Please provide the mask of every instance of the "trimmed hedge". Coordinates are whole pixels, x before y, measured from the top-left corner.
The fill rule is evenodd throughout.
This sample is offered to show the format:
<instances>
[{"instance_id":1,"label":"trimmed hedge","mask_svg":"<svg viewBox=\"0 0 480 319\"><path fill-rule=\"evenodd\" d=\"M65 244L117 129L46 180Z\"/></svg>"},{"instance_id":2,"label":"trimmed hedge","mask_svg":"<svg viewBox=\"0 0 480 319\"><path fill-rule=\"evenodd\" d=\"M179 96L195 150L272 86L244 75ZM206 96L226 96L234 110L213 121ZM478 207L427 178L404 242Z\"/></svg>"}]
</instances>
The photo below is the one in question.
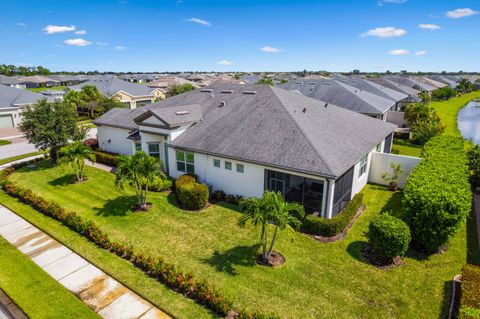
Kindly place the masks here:
<instances>
[{"instance_id":1,"label":"trimmed hedge","mask_svg":"<svg viewBox=\"0 0 480 319\"><path fill-rule=\"evenodd\" d=\"M462 271L461 296L460 301L459 318L463 319L472 318L480 318L480 267L475 265L467 264L463 266Z\"/></svg>"},{"instance_id":2,"label":"trimmed hedge","mask_svg":"<svg viewBox=\"0 0 480 319\"><path fill-rule=\"evenodd\" d=\"M239 206L244 197L240 195L235 195L227 194L223 191L219 190L217 190L213 192L212 199L213 199L218 202L224 201L225 202L234 205Z\"/></svg>"},{"instance_id":3,"label":"trimmed hedge","mask_svg":"<svg viewBox=\"0 0 480 319\"><path fill-rule=\"evenodd\" d=\"M367 235L370 244L375 251L387 259L392 259L398 256L404 256L408 248L411 238L410 231L407 224L401 220L393 216L385 214L381 214L374 218L369 225L369 230Z\"/></svg>"},{"instance_id":4,"label":"trimmed hedge","mask_svg":"<svg viewBox=\"0 0 480 319\"><path fill-rule=\"evenodd\" d=\"M412 243L418 248L428 253L435 252L448 241L449 237L454 234L471 209L472 197L469 180L468 160L464 150L464 140L460 137L441 135L433 138L424 146L422 153L423 160L414 169L407 180L404 190L403 209L404 207L403 218L409 225L412 237Z\"/></svg>"},{"instance_id":5,"label":"trimmed hedge","mask_svg":"<svg viewBox=\"0 0 480 319\"><path fill-rule=\"evenodd\" d=\"M110 153L102 151L96 150L92 152L95 154L96 158L96 162L111 166L116 166L117 162L118 154Z\"/></svg>"},{"instance_id":6,"label":"trimmed hedge","mask_svg":"<svg viewBox=\"0 0 480 319\"><path fill-rule=\"evenodd\" d=\"M148 190L154 192L160 192L172 189L173 181L169 178L163 178L156 176L155 177L149 184L149 186Z\"/></svg>"},{"instance_id":7,"label":"trimmed hedge","mask_svg":"<svg viewBox=\"0 0 480 319\"><path fill-rule=\"evenodd\" d=\"M359 193L351 200L340 214L330 219L323 218L312 215L309 215L304 219L302 227L302 231L309 234L318 235L316 236L332 237L342 232L352 219L362 204L363 200L363 193Z\"/></svg>"},{"instance_id":8,"label":"trimmed hedge","mask_svg":"<svg viewBox=\"0 0 480 319\"><path fill-rule=\"evenodd\" d=\"M184 208L190 210L195 210L200 209L206 206L208 202L209 194L207 185L194 182L189 183L181 184L176 184L176 192L179 200L183 207Z\"/></svg>"},{"instance_id":9,"label":"trimmed hedge","mask_svg":"<svg viewBox=\"0 0 480 319\"><path fill-rule=\"evenodd\" d=\"M277 317L256 312L252 312L242 309L238 311L233 308L233 303L224 296L218 288L213 287L205 282L196 280L192 274L179 270L172 264L166 262L161 258L156 258L134 251L133 247L124 243L111 241L108 236L94 222L89 220L85 221L75 213L66 210L54 202L50 202L35 194L31 190L20 187L11 182L8 178L17 169L32 163L28 162L17 165L13 165L2 172L1 177L1 186L6 193L29 205L41 213L58 221L72 230L87 238L99 247L107 250L130 262L146 274L185 296L194 300L203 305L219 316L225 317L232 312L238 312L237 318L262 319L278 318Z\"/></svg>"}]
</instances>

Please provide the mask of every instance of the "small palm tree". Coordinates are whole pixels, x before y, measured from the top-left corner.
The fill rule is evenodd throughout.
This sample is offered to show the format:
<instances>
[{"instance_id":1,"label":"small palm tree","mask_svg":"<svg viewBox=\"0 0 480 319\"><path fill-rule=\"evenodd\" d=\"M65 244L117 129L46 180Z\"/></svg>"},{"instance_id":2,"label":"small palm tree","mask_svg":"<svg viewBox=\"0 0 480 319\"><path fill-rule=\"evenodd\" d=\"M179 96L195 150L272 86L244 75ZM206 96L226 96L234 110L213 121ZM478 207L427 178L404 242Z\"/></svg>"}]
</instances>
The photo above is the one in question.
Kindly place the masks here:
<instances>
[{"instance_id":1,"label":"small palm tree","mask_svg":"<svg viewBox=\"0 0 480 319\"><path fill-rule=\"evenodd\" d=\"M249 198L242 202L241 207L244 213L239 223L243 228L249 220L255 226L261 226L261 233L260 240L262 247L262 260L266 262L272 254L279 230L287 230L292 231L301 227L301 221L295 216L304 216L304 207L297 203L286 203L280 192L265 191L262 198ZM268 249L268 224L274 225L274 231Z\"/></svg>"},{"instance_id":2,"label":"small palm tree","mask_svg":"<svg viewBox=\"0 0 480 319\"><path fill-rule=\"evenodd\" d=\"M119 156L115 173L116 175L116 184L120 189L124 190L124 184L127 183L133 188L136 194L139 208L145 208L147 204L148 187L153 181L155 177L165 178L165 176L161 170L162 164L158 159L150 156L141 151L129 156Z\"/></svg>"},{"instance_id":3,"label":"small palm tree","mask_svg":"<svg viewBox=\"0 0 480 319\"><path fill-rule=\"evenodd\" d=\"M93 164L96 158L90 147L85 146L82 142L78 141L67 146L62 148L59 152L60 158L59 160L60 164L68 164L75 170L76 178L79 182L84 180L84 174L85 160L90 160Z\"/></svg>"}]
</instances>

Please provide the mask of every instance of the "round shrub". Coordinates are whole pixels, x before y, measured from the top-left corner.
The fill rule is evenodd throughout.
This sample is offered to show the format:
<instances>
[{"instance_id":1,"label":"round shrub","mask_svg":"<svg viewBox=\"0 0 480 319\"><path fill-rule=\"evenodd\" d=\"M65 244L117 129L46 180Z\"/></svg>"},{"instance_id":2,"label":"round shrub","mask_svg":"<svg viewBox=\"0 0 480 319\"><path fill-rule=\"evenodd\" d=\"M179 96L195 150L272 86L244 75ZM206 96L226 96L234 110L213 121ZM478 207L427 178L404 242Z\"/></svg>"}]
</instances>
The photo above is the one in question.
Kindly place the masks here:
<instances>
[{"instance_id":1,"label":"round shrub","mask_svg":"<svg viewBox=\"0 0 480 319\"><path fill-rule=\"evenodd\" d=\"M175 181L175 188L179 187L181 185L186 184L193 183L197 182L197 178L196 175L190 174L186 174L179 176Z\"/></svg>"},{"instance_id":2,"label":"round shrub","mask_svg":"<svg viewBox=\"0 0 480 319\"><path fill-rule=\"evenodd\" d=\"M194 210L204 208L208 202L209 194L207 185L194 182L184 183L176 184L176 192L179 200L185 209Z\"/></svg>"},{"instance_id":3,"label":"round shrub","mask_svg":"<svg viewBox=\"0 0 480 319\"><path fill-rule=\"evenodd\" d=\"M411 237L409 228L407 224L401 220L391 215L382 214L373 219L369 226L368 236L369 242L374 250L385 258L392 259L397 256L404 256L408 248Z\"/></svg>"},{"instance_id":4,"label":"round shrub","mask_svg":"<svg viewBox=\"0 0 480 319\"><path fill-rule=\"evenodd\" d=\"M149 183L149 191L157 192L161 192L172 188L172 180L168 178L163 178L163 179L157 176L155 176L153 180Z\"/></svg>"}]
</instances>

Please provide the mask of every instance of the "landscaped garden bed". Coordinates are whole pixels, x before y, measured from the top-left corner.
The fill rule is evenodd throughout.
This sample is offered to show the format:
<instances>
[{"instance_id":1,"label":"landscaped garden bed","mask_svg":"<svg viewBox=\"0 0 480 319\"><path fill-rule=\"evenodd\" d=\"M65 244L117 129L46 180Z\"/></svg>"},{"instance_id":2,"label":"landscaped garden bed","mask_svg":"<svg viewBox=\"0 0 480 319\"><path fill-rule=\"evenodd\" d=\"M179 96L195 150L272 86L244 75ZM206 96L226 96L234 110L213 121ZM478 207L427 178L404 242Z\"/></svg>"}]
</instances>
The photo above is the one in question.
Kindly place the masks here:
<instances>
[{"instance_id":1,"label":"landscaped garden bed","mask_svg":"<svg viewBox=\"0 0 480 319\"><path fill-rule=\"evenodd\" d=\"M238 221L241 215L233 206L220 203L212 206L199 214L188 214L177 205L175 195L163 193L151 193L148 198L154 205L148 212L140 214L130 211L136 196L127 187L124 193L115 188L113 175L90 167L86 167L87 183L69 184L64 178L72 173L65 167L51 168L48 162L42 162L36 169L24 168L10 177L15 183L33 190L38 195L57 203L87 220L92 220L114 241L129 243L135 250L159 257L201 280L215 285L238 308L272 312L284 318L353 317L425 317L425 313L437 318L446 312L444 284L459 272L467 257L466 228L464 224L448 244L449 248L444 254L431 256L427 260L414 253L407 253L405 265L389 272L371 266L362 253L367 241L365 235L370 221L381 211L399 209L402 197L400 192L390 192L384 187L368 185L363 192L366 210L352 227L344 240L327 244L317 242L308 237L297 234L293 243L288 236L280 236L275 248L287 258L283 267L275 268L258 266L255 259L258 252L258 230L252 227L238 228ZM186 314L180 304L169 311L178 318L190 318L192 313ZM3 201L7 206L18 207L14 200Z\"/></svg>"}]
</instances>

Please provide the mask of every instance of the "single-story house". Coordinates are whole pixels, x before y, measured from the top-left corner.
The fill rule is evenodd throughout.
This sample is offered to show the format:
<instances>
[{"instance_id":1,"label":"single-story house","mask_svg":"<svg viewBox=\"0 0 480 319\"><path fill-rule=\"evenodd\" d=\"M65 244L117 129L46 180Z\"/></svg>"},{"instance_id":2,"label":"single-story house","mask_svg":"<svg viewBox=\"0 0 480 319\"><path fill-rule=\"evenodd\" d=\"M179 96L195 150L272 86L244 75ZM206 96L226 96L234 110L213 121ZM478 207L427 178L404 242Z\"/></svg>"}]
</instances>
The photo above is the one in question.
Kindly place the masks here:
<instances>
[{"instance_id":1,"label":"single-story house","mask_svg":"<svg viewBox=\"0 0 480 319\"><path fill-rule=\"evenodd\" d=\"M369 78L368 81L371 82L375 83L384 87L389 88L408 95L408 101L409 103L413 103L420 102L422 99L418 95L422 92L405 85L389 80L385 78Z\"/></svg>"},{"instance_id":2,"label":"single-story house","mask_svg":"<svg viewBox=\"0 0 480 319\"><path fill-rule=\"evenodd\" d=\"M187 80L186 79L174 76L169 76L167 77L161 77L153 81L146 83L146 86L153 89L157 88L161 90L165 93L166 96L169 96L172 86L176 85L191 84L193 87L198 88L199 86L194 82Z\"/></svg>"},{"instance_id":3,"label":"single-story house","mask_svg":"<svg viewBox=\"0 0 480 319\"><path fill-rule=\"evenodd\" d=\"M42 99L46 99L50 101L54 101L52 99L41 94L28 91L29 90L20 89L3 85L0 85L0 128L5 128L16 127L20 123L21 119L21 114L22 110L28 106L32 105Z\"/></svg>"},{"instance_id":4,"label":"single-story house","mask_svg":"<svg viewBox=\"0 0 480 319\"><path fill-rule=\"evenodd\" d=\"M221 190L229 194L260 197L265 190L281 191L286 200L301 202L309 212L316 212L323 217L330 218L338 214L352 198L366 185L369 173L371 157L374 152L391 152L393 133L396 126L349 110L276 87L261 85L247 85L223 84L195 90L134 110L116 108L109 111L94 121L98 128L99 145L102 150L123 154L131 154L141 150L162 160L166 173L175 178L186 173L195 173L201 182L208 184L212 191Z\"/></svg>"},{"instance_id":5,"label":"single-story house","mask_svg":"<svg viewBox=\"0 0 480 319\"><path fill-rule=\"evenodd\" d=\"M395 108L396 103L394 100L386 98L335 80L333 79L326 79L310 80L301 78L293 80L283 84L278 85L278 87L291 91L325 102L329 103L366 115L380 119L385 120L389 111Z\"/></svg>"},{"instance_id":6,"label":"single-story house","mask_svg":"<svg viewBox=\"0 0 480 319\"><path fill-rule=\"evenodd\" d=\"M402 85L407 86L416 90L429 93L439 88L433 84L426 81L421 81L418 79L412 77L404 76L392 75L388 75L390 76L385 76L384 78L390 81L392 81Z\"/></svg>"},{"instance_id":7,"label":"single-story house","mask_svg":"<svg viewBox=\"0 0 480 319\"><path fill-rule=\"evenodd\" d=\"M0 84L12 87L21 89L25 89L26 87L27 86L23 83L22 83L17 79L16 78L2 75L0 75Z\"/></svg>"},{"instance_id":8,"label":"single-story house","mask_svg":"<svg viewBox=\"0 0 480 319\"><path fill-rule=\"evenodd\" d=\"M35 75L34 76L30 76L22 77L18 78L19 82L23 84L25 84L26 88L52 87L60 85L60 82L43 76Z\"/></svg>"},{"instance_id":9,"label":"single-story house","mask_svg":"<svg viewBox=\"0 0 480 319\"><path fill-rule=\"evenodd\" d=\"M81 90L83 86L89 85L97 87L98 91L105 96L113 97L127 106L132 109L150 104L160 99L164 99L165 95L163 91L157 88L150 88L144 85L130 82L111 77L98 77L100 78L93 79L75 86L70 86L69 89L79 91Z\"/></svg>"},{"instance_id":10,"label":"single-story house","mask_svg":"<svg viewBox=\"0 0 480 319\"><path fill-rule=\"evenodd\" d=\"M64 96L66 92L62 90L46 90L39 92L43 95L47 97L49 97L56 101L63 101L64 97Z\"/></svg>"}]
</instances>

